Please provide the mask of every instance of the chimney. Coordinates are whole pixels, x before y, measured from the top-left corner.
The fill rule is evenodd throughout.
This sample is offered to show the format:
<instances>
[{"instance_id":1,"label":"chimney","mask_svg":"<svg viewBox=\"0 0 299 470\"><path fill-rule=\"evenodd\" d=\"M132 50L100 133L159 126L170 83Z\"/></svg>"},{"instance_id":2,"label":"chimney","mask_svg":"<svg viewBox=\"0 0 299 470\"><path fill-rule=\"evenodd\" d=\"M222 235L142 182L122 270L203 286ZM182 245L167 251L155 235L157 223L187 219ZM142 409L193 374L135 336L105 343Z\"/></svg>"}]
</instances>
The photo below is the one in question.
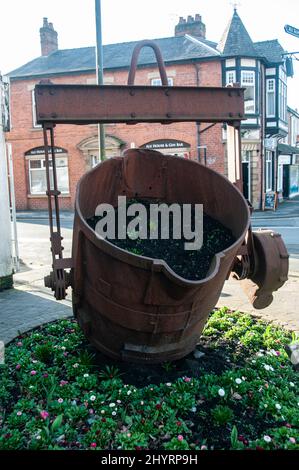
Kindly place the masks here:
<instances>
[{"instance_id":1,"label":"chimney","mask_svg":"<svg viewBox=\"0 0 299 470\"><path fill-rule=\"evenodd\" d=\"M206 34L206 29L205 25L202 21L201 15L196 13L195 18L188 14L187 20L182 17L179 18L179 22L175 27L175 36L183 36L186 34L188 34L196 37L205 38Z\"/></svg>"},{"instance_id":2,"label":"chimney","mask_svg":"<svg viewBox=\"0 0 299 470\"><path fill-rule=\"evenodd\" d=\"M47 56L59 49L58 48L58 35L56 31L54 30L53 23L48 23L48 19L47 18L43 18L43 25L40 29L40 33L41 51L42 56Z\"/></svg>"}]
</instances>

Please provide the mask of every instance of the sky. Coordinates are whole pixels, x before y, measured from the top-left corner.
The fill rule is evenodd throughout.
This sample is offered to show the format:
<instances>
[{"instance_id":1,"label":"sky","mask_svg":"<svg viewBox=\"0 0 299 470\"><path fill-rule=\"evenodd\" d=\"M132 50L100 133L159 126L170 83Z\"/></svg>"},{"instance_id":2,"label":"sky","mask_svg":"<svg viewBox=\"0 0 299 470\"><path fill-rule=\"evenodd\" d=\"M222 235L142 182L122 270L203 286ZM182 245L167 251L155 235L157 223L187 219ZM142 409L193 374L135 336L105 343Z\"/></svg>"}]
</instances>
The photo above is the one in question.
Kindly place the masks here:
<instances>
[{"instance_id":1,"label":"sky","mask_svg":"<svg viewBox=\"0 0 299 470\"><path fill-rule=\"evenodd\" d=\"M47 17L58 33L59 49L93 46L95 42L94 0L0 0L0 71L4 74L39 56L40 48L39 29L42 25L42 17ZM207 30L207 39L218 42L233 13L233 1L228 0L102 0L102 27L104 44L173 36L175 26L180 16L201 14ZM299 38L284 33L284 25L288 24L299 28L299 0L242 0L236 1L238 12L253 41L278 39L287 52L299 51ZM288 80L288 105L299 109L299 61L294 61L295 77Z\"/></svg>"}]
</instances>

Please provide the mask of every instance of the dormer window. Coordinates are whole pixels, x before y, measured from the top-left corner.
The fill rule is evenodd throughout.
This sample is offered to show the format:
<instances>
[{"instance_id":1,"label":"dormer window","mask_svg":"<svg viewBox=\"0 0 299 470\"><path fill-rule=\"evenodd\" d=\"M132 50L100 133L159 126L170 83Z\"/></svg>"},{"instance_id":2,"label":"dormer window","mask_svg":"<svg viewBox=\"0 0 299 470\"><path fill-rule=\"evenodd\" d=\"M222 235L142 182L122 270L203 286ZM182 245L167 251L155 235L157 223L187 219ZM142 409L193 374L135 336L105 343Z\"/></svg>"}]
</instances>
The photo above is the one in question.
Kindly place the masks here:
<instances>
[{"instance_id":1,"label":"dormer window","mask_svg":"<svg viewBox=\"0 0 299 470\"><path fill-rule=\"evenodd\" d=\"M245 104L245 114L255 114L255 108L256 110L255 101L255 71L241 70L241 86L245 88L244 98Z\"/></svg>"}]
</instances>

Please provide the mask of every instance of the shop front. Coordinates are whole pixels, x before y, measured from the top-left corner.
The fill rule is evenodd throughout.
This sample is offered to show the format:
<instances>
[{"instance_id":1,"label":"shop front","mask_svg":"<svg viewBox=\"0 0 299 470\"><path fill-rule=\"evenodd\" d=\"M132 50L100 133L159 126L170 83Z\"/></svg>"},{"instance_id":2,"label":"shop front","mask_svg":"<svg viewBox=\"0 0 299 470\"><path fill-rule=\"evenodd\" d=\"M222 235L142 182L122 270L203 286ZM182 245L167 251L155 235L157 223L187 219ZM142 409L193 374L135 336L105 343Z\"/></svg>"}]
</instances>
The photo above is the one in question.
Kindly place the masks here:
<instances>
[{"instance_id":1,"label":"shop front","mask_svg":"<svg viewBox=\"0 0 299 470\"><path fill-rule=\"evenodd\" d=\"M292 198L299 195L299 148L298 148L283 144L279 144L278 149L279 155L278 155L277 178L277 189L279 196L280 200L283 199Z\"/></svg>"}]
</instances>

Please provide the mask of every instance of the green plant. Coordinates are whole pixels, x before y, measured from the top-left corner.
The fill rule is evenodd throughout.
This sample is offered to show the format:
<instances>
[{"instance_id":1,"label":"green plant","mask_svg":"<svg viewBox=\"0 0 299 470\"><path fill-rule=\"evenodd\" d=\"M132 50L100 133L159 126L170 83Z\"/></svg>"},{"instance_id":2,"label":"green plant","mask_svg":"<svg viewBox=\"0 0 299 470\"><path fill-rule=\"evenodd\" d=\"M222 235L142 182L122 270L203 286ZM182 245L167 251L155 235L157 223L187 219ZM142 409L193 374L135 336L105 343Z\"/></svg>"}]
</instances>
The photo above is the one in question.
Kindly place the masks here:
<instances>
[{"instance_id":1,"label":"green plant","mask_svg":"<svg viewBox=\"0 0 299 470\"><path fill-rule=\"evenodd\" d=\"M219 425L224 425L232 421L234 414L232 410L227 406L218 405L213 410L212 408L211 414L213 418L214 421Z\"/></svg>"},{"instance_id":2,"label":"green plant","mask_svg":"<svg viewBox=\"0 0 299 470\"><path fill-rule=\"evenodd\" d=\"M44 344L38 345L35 349L34 354L37 360L38 360L46 364L50 364L53 362L54 354L52 349L52 345L50 343L46 343Z\"/></svg>"},{"instance_id":3,"label":"green plant","mask_svg":"<svg viewBox=\"0 0 299 470\"><path fill-rule=\"evenodd\" d=\"M99 373L99 377L105 379L113 379L121 377L122 374L121 374L119 369L117 367L113 366L106 366L104 370L103 370Z\"/></svg>"}]
</instances>

